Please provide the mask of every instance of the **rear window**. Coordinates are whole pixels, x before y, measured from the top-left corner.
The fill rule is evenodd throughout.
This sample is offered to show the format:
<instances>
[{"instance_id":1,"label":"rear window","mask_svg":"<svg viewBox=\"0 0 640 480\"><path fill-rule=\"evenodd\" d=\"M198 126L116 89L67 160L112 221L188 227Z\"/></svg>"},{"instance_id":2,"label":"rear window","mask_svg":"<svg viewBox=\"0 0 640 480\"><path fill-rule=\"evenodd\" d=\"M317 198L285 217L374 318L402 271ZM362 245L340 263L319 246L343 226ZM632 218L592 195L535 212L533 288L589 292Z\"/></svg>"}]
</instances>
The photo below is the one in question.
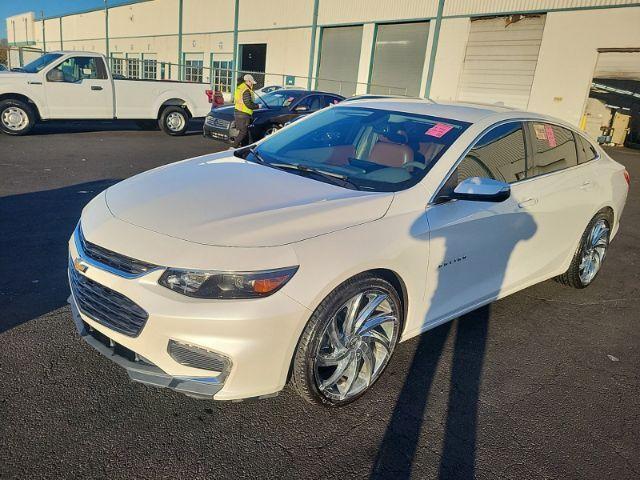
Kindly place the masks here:
<instances>
[{"instance_id":1,"label":"rear window","mask_svg":"<svg viewBox=\"0 0 640 480\"><path fill-rule=\"evenodd\" d=\"M596 150L594 146L587 140L579 134L574 134L577 140L578 156L578 163L582 164L595 159L598 155Z\"/></svg>"},{"instance_id":2,"label":"rear window","mask_svg":"<svg viewBox=\"0 0 640 480\"><path fill-rule=\"evenodd\" d=\"M559 126L538 122L531 122L531 127L533 150L533 161L528 163L527 172L527 177L529 178L565 169L574 166L578 164L576 143L574 139L573 133L569 130Z\"/></svg>"}]
</instances>

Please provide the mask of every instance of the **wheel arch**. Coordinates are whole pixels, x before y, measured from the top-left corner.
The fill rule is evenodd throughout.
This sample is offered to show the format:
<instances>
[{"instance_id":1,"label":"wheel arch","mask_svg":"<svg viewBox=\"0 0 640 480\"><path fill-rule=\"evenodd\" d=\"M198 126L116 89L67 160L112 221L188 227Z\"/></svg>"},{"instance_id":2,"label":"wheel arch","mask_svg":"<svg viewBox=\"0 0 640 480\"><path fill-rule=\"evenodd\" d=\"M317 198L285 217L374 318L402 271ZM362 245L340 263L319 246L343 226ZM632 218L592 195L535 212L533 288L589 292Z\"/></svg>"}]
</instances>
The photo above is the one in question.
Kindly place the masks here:
<instances>
[{"instance_id":1,"label":"wheel arch","mask_svg":"<svg viewBox=\"0 0 640 480\"><path fill-rule=\"evenodd\" d=\"M25 95L17 93L5 93L0 95L0 101L9 100L18 100L26 103L30 105L34 110L36 116L36 120L41 120L40 109L36 102L29 97Z\"/></svg>"},{"instance_id":2,"label":"wheel arch","mask_svg":"<svg viewBox=\"0 0 640 480\"><path fill-rule=\"evenodd\" d=\"M177 97L173 97L165 100L161 103L157 109L157 118L160 119L164 110L165 109L170 106L177 106L183 108L186 112L189 118L193 117L192 111L187 102L181 98Z\"/></svg>"}]
</instances>

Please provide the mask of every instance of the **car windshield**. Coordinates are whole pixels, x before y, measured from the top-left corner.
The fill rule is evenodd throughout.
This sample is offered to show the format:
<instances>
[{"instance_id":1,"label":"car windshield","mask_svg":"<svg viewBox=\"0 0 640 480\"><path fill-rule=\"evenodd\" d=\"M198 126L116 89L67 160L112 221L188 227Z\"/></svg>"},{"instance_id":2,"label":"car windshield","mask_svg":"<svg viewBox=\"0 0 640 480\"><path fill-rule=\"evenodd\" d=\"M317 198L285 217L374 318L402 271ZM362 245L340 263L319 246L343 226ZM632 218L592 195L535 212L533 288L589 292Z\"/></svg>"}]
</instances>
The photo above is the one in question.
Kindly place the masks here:
<instances>
[{"instance_id":1,"label":"car windshield","mask_svg":"<svg viewBox=\"0 0 640 480\"><path fill-rule=\"evenodd\" d=\"M449 119L367 108L341 106L326 109L299 122L268 138L250 153L247 158L300 174L322 181L329 181L329 176L341 179L344 187L376 191L398 191L411 187L421 180L450 146L470 124Z\"/></svg>"},{"instance_id":2,"label":"car windshield","mask_svg":"<svg viewBox=\"0 0 640 480\"><path fill-rule=\"evenodd\" d=\"M299 95L293 94L291 92L287 93L286 91L277 90L266 94L260 94L256 99L257 103L266 104L267 107L272 108L288 107Z\"/></svg>"},{"instance_id":3,"label":"car windshield","mask_svg":"<svg viewBox=\"0 0 640 480\"><path fill-rule=\"evenodd\" d=\"M49 53L44 55L24 66L18 69L21 71L29 73L36 73L40 71L45 67L62 56L62 54L56 53Z\"/></svg>"}]
</instances>

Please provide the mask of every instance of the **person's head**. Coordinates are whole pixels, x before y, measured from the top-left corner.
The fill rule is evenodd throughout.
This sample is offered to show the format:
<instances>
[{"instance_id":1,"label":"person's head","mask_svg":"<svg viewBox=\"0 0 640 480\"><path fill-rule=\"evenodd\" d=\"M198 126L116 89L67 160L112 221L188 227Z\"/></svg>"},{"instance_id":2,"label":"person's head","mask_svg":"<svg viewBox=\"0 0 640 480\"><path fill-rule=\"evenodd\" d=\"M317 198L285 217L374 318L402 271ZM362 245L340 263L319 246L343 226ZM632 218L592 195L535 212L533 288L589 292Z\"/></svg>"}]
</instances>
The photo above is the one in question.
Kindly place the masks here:
<instances>
[{"instance_id":1,"label":"person's head","mask_svg":"<svg viewBox=\"0 0 640 480\"><path fill-rule=\"evenodd\" d=\"M253 88L257 83L253 76L249 74L245 74L243 78L245 84L251 88Z\"/></svg>"}]
</instances>

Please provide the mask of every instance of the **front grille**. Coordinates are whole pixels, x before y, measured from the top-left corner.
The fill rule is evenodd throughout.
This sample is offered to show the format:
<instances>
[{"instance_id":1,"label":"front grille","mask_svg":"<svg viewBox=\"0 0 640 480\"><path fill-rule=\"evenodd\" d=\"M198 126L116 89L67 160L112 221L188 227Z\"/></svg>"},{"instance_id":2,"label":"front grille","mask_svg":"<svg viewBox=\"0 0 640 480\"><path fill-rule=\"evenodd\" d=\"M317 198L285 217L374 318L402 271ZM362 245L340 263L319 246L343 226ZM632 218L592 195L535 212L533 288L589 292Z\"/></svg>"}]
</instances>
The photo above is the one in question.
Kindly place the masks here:
<instances>
[{"instance_id":1,"label":"front grille","mask_svg":"<svg viewBox=\"0 0 640 480\"><path fill-rule=\"evenodd\" d=\"M221 129L229 129L231 122L223 119L212 117L207 117L205 122L207 126L209 126Z\"/></svg>"},{"instance_id":2,"label":"front grille","mask_svg":"<svg viewBox=\"0 0 640 480\"><path fill-rule=\"evenodd\" d=\"M229 361L224 357L215 353L202 348L189 345L170 340L168 346L168 352L174 360L183 365L195 368L222 372L225 371Z\"/></svg>"},{"instance_id":3,"label":"front grille","mask_svg":"<svg viewBox=\"0 0 640 480\"><path fill-rule=\"evenodd\" d=\"M135 337L140 333L148 318L148 313L134 302L125 296L88 278L77 271L70 259L69 266L69 272L70 284L73 296L81 312L97 322L111 329L128 336Z\"/></svg>"},{"instance_id":4,"label":"front grille","mask_svg":"<svg viewBox=\"0 0 640 480\"><path fill-rule=\"evenodd\" d=\"M159 267L153 264L141 261L109 250L94 244L86 240L82 232L82 228L78 225L78 237L82 250L87 257L93 260L118 271L133 275L142 275Z\"/></svg>"}]
</instances>

